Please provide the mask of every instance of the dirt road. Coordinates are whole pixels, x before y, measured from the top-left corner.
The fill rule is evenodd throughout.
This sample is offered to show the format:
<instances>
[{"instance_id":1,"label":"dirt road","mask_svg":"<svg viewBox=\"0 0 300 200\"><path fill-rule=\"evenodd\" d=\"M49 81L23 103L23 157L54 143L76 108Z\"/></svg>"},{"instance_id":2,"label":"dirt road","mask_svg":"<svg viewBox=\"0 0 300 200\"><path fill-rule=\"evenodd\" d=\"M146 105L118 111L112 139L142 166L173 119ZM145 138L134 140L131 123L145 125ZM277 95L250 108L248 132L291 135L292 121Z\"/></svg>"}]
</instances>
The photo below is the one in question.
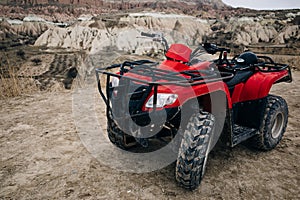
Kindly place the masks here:
<instances>
[{"instance_id":1,"label":"dirt road","mask_svg":"<svg viewBox=\"0 0 300 200\"><path fill-rule=\"evenodd\" d=\"M300 127L300 116L299 112L300 104L300 72L294 72L294 82L290 84L280 84L273 89L273 93L283 96L288 102L290 111L287 131L283 139L275 150L268 152L260 152L249 149L242 144L232 149L219 149L212 152L209 159L205 177L200 187L192 192L184 190L177 185L174 179L174 164L154 172L139 174L121 172L110 168L97 161L85 148L81 142L75 127L72 115L72 92L42 93L0 101L0 199L133 199L300 199L300 139L299 135Z\"/></svg>"}]
</instances>

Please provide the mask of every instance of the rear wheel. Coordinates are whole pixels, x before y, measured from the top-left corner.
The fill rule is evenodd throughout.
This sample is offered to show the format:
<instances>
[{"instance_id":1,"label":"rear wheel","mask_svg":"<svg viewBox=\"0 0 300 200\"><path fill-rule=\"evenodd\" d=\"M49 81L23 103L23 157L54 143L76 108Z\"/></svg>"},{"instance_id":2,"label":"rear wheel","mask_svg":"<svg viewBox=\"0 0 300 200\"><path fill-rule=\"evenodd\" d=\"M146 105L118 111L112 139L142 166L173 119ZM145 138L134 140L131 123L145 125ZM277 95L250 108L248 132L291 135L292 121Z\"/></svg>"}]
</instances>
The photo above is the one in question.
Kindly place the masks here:
<instances>
[{"instance_id":1,"label":"rear wheel","mask_svg":"<svg viewBox=\"0 0 300 200\"><path fill-rule=\"evenodd\" d=\"M193 190L199 185L203 177L208 156L210 146L211 136L213 132L214 122L214 118L211 114L206 112L201 111L198 113L196 113L191 116L183 133L183 136L179 151L177 160L176 165L176 180L185 188Z\"/></svg>"},{"instance_id":2,"label":"rear wheel","mask_svg":"<svg viewBox=\"0 0 300 200\"><path fill-rule=\"evenodd\" d=\"M288 107L286 102L282 97L271 95L270 94L267 98L267 103L263 120L260 130L260 134L252 138L252 145L256 148L263 150L270 150L274 148L275 148L282 138L284 133L285 132L288 120Z\"/></svg>"}]
</instances>

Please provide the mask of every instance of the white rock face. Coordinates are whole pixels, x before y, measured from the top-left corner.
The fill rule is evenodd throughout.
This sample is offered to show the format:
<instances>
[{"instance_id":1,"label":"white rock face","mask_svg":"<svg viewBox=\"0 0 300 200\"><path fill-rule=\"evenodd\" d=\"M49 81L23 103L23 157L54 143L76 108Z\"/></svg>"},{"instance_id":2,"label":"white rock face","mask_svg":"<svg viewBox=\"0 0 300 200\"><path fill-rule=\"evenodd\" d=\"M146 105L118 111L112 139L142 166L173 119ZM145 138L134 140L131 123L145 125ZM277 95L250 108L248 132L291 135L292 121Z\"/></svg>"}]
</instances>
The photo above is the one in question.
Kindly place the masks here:
<instances>
[{"instance_id":1,"label":"white rock face","mask_svg":"<svg viewBox=\"0 0 300 200\"><path fill-rule=\"evenodd\" d=\"M234 34L234 40L233 40L235 44L241 44L245 45L254 44L261 42L269 42L278 34L276 30L273 26L269 25L260 19L256 18L247 18L243 17L245 18L235 19L231 19L229 24L226 28L226 32L228 32L232 31Z\"/></svg>"},{"instance_id":2,"label":"white rock face","mask_svg":"<svg viewBox=\"0 0 300 200\"><path fill-rule=\"evenodd\" d=\"M93 15L81 15L76 19L79 21L90 21L93 17Z\"/></svg>"},{"instance_id":3,"label":"white rock face","mask_svg":"<svg viewBox=\"0 0 300 200\"><path fill-rule=\"evenodd\" d=\"M68 49L73 50L91 50L93 44L96 46L95 42L97 41L102 42L105 37L105 30L103 30L76 25L77 26L65 28L56 27L49 29L36 40L35 44L36 46L59 47Z\"/></svg>"},{"instance_id":4,"label":"white rock face","mask_svg":"<svg viewBox=\"0 0 300 200\"><path fill-rule=\"evenodd\" d=\"M12 28L16 33L23 35L34 36L38 36L42 34L43 32L51 27L53 27L55 26L47 23L39 22L23 22L22 24L18 25L13 25Z\"/></svg>"},{"instance_id":5,"label":"white rock face","mask_svg":"<svg viewBox=\"0 0 300 200\"><path fill-rule=\"evenodd\" d=\"M203 21L196 20L192 17L182 16L165 17L161 14L153 16L147 16L135 15L121 18L119 23L126 24L126 26L118 28L114 27L101 28L105 25L98 21L83 22L71 27L63 28L56 27L48 30L37 39L35 43L36 46L60 47L72 50L86 50L91 53L95 53L100 51L104 48L111 46L115 46L119 50L133 52L140 54L146 51L150 51L154 47L155 49L162 48L159 43L156 43L151 40L140 37L142 31L163 32L170 43L176 42L179 43L197 43L202 42L202 37L211 32L210 26L207 22L203 24ZM96 27L90 25L93 25L98 24Z\"/></svg>"},{"instance_id":6,"label":"white rock face","mask_svg":"<svg viewBox=\"0 0 300 200\"><path fill-rule=\"evenodd\" d=\"M24 18L23 21L26 22L46 22L45 19L42 18L37 16L28 16Z\"/></svg>"},{"instance_id":7,"label":"white rock face","mask_svg":"<svg viewBox=\"0 0 300 200\"><path fill-rule=\"evenodd\" d=\"M92 53L96 53L106 48L112 46L119 50L141 54L147 51L155 51L162 49L161 45L150 40L140 38L140 31L163 32L169 43L182 43L190 45L198 44L202 42L204 37L209 36L214 33L210 28L219 23L223 25L217 30L221 33L229 35L231 41L235 44L240 45L246 45L271 42L275 44L284 44L287 40L291 39L299 38L299 26L286 23L285 28L277 29L274 26L275 22L274 18L252 17L232 18L227 21L210 21L184 15L175 15L160 13L135 13L110 21L94 20L80 21L71 27L65 28L53 27L40 36L35 43L36 46L59 47L71 50L84 50ZM282 21L283 25L286 22Z\"/></svg>"},{"instance_id":8,"label":"white rock face","mask_svg":"<svg viewBox=\"0 0 300 200\"><path fill-rule=\"evenodd\" d=\"M262 42L269 43L267 42L272 42L276 44L284 44L288 40L292 38L299 38L299 25L294 25L286 24L285 28L279 31L274 28L273 23L274 25L274 20L270 19L254 18L241 18L239 19L231 19L229 24L226 27L225 32L233 32L233 40L235 44L244 44L242 45L256 44Z\"/></svg>"},{"instance_id":9,"label":"white rock face","mask_svg":"<svg viewBox=\"0 0 300 200\"><path fill-rule=\"evenodd\" d=\"M280 33L278 35L275 39L278 43L283 44L285 43L285 40L287 40L291 38L292 37L298 40L300 40L300 32L299 28L300 29L298 25L293 25L295 26L289 26Z\"/></svg>"}]
</instances>

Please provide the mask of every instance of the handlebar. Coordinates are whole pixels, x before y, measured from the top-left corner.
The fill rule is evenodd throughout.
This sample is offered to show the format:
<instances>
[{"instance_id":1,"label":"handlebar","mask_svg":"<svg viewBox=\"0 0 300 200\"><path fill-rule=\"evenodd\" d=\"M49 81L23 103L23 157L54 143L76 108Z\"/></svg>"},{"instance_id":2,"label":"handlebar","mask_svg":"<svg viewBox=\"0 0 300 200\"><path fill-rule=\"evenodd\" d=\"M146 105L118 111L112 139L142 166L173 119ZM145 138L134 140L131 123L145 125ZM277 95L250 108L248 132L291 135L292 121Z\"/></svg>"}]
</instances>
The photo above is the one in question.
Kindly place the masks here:
<instances>
[{"instance_id":1,"label":"handlebar","mask_svg":"<svg viewBox=\"0 0 300 200\"><path fill-rule=\"evenodd\" d=\"M231 50L228 48L218 48L219 53L220 52L222 52L227 51L225 52L230 53Z\"/></svg>"},{"instance_id":2,"label":"handlebar","mask_svg":"<svg viewBox=\"0 0 300 200\"><path fill-rule=\"evenodd\" d=\"M160 38L164 39L163 34L161 33L151 33L141 32L141 36L149 37L154 38Z\"/></svg>"},{"instance_id":3,"label":"handlebar","mask_svg":"<svg viewBox=\"0 0 300 200\"><path fill-rule=\"evenodd\" d=\"M162 33L151 33L141 32L141 36L150 37L148 38L153 38L153 41L159 42L163 44L165 49L165 53L169 48L168 43L166 39L164 37Z\"/></svg>"},{"instance_id":4,"label":"handlebar","mask_svg":"<svg viewBox=\"0 0 300 200\"><path fill-rule=\"evenodd\" d=\"M221 53L225 51L229 53L230 53L231 50L227 48L221 48L214 44L209 43L205 43L204 42L203 47L208 53L213 54L218 53L216 52L221 52Z\"/></svg>"},{"instance_id":5,"label":"handlebar","mask_svg":"<svg viewBox=\"0 0 300 200\"><path fill-rule=\"evenodd\" d=\"M156 37L157 34L153 34L144 32L141 32L141 36L150 37Z\"/></svg>"}]
</instances>

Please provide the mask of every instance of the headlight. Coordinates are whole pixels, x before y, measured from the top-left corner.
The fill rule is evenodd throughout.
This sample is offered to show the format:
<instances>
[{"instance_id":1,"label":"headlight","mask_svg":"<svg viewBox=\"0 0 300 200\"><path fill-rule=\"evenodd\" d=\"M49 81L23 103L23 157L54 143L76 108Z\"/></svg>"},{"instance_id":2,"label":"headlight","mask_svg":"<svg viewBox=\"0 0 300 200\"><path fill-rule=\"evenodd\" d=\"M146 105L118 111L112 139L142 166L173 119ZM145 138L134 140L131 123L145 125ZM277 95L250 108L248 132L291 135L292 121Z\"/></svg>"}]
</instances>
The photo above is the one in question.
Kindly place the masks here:
<instances>
[{"instance_id":1,"label":"headlight","mask_svg":"<svg viewBox=\"0 0 300 200\"><path fill-rule=\"evenodd\" d=\"M156 106L157 108L161 108L165 106L165 105L169 105L173 104L176 100L178 96L179 95L174 94L170 94L158 93L157 96L157 102ZM146 108L153 108L153 103L154 95L152 95L149 99L147 103L146 104Z\"/></svg>"},{"instance_id":2,"label":"headlight","mask_svg":"<svg viewBox=\"0 0 300 200\"><path fill-rule=\"evenodd\" d=\"M112 77L111 83L112 85L112 87L116 87L119 86L119 78L115 77Z\"/></svg>"}]
</instances>

